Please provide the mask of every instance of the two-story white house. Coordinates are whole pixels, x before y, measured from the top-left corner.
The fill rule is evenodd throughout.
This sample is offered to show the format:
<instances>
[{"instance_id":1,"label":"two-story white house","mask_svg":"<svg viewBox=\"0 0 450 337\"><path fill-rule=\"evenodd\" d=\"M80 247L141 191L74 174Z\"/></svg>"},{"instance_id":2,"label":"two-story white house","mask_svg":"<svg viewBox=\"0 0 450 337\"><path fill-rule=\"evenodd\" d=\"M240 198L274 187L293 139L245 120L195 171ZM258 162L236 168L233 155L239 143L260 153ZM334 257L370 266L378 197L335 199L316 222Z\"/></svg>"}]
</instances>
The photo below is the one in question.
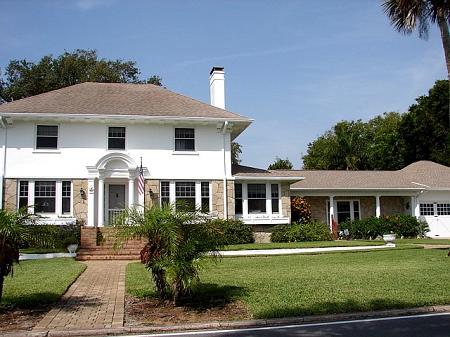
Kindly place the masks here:
<instances>
[{"instance_id":1,"label":"two-story white house","mask_svg":"<svg viewBox=\"0 0 450 337\"><path fill-rule=\"evenodd\" d=\"M0 181L3 192L1 205L11 210L30 205L30 211L40 214L46 222L60 224L80 220L85 226L96 227L107 226L124 208L139 204L160 204L181 201L189 207L200 207L203 212L222 218L238 217L249 223L270 225L290 222L289 185L302 178L288 173L273 174L264 176L236 177L232 175L231 154L231 142L252 123L251 119L225 110L224 68L214 67L210 74L211 105L190 98L151 84L83 83L0 105L0 136L1 148ZM145 183L140 179L141 163Z\"/></svg>"}]
</instances>

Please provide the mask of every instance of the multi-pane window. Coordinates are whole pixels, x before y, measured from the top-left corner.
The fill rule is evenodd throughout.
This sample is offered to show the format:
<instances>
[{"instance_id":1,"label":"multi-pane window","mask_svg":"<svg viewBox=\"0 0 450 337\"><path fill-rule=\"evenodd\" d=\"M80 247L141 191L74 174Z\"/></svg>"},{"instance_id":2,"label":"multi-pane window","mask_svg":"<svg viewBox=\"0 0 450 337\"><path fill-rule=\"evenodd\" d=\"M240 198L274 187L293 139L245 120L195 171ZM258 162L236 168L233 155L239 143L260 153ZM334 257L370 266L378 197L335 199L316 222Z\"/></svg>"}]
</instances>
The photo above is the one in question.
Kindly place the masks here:
<instances>
[{"instance_id":1,"label":"multi-pane window","mask_svg":"<svg viewBox=\"0 0 450 337\"><path fill-rule=\"evenodd\" d=\"M29 185L28 181L20 181L19 186L19 208L28 207L28 199L29 189Z\"/></svg>"},{"instance_id":2,"label":"multi-pane window","mask_svg":"<svg viewBox=\"0 0 450 337\"><path fill-rule=\"evenodd\" d=\"M67 214L71 213L71 181L62 181L62 192L61 196L62 200L62 214Z\"/></svg>"},{"instance_id":3,"label":"multi-pane window","mask_svg":"<svg viewBox=\"0 0 450 337\"><path fill-rule=\"evenodd\" d=\"M209 186L209 182L201 182L201 212L204 213L209 213L210 211L210 199Z\"/></svg>"},{"instance_id":4,"label":"multi-pane window","mask_svg":"<svg viewBox=\"0 0 450 337\"><path fill-rule=\"evenodd\" d=\"M175 151L195 151L195 132L193 128L175 128Z\"/></svg>"},{"instance_id":5,"label":"multi-pane window","mask_svg":"<svg viewBox=\"0 0 450 337\"><path fill-rule=\"evenodd\" d=\"M161 206L168 205L170 204L170 185L168 181L162 181L161 184L160 189L161 187L161 194L160 192L161 198Z\"/></svg>"},{"instance_id":6,"label":"multi-pane window","mask_svg":"<svg viewBox=\"0 0 450 337\"><path fill-rule=\"evenodd\" d=\"M196 207L195 198L195 182L175 182L175 194L176 206L183 209L187 211L194 211Z\"/></svg>"},{"instance_id":7,"label":"multi-pane window","mask_svg":"<svg viewBox=\"0 0 450 337\"><path fill-rule=\"evenodd\" d=\"M36 142L36 149L57 149L58 147L58 126L56 125L37 125Z\"/></svg>"},{"instance_id":8,"label":"multi-pane window","mask_svg":"<svg viewBox=\"0 0 450 337\"><path fill-rule=\"evenodd\" d=\"M437 206L437 215L450 215L450 203L438 203Z\"/></svg>"},{"instance_id":9,"label":"multi-pane window","mask_svg":"<svg viewBox=\"0 0 450 337\"><path fill-rule=\"evenodd\" d=\"M353 201L353 213L354 219L355 219L359 220L360 218L360 212L359 201L355 201L357 200Z\"/></svg>"},{"instance_id":10,"label":"multi-pane window","mask_svg":"<svg viewBox=\"0 0 450 337\"><path fill-rule=\"evenodd\" d=\"M55 213L56 201L56 181L36 181L35 184L34 202L35 208L35 212L40 213Z\"/></svg>"},{"instance_id":11,"label":"multi-pane window","mask_svg":"<svg viewBox=\"0 0 450 337\"><path fill-rule=\"evenodd\" d=\"M271 184L271 197L272 209L272 213L279 213L279 191L278 184Z\"/></svg>"},{"instance_id":12,"label":"multi-pane window","mask_svg":"<svg viewBox=\"0 0 450 337\"><path fill-rule=\"evenodd\" d=\"M266 184L247 184L248 192L248 213L266 213Z\"/></svg>"},{"instance_id":13,"label":"multi-pane window","mask_svg":"<svg viewBox=\"0 0 450 337\"><path fill-rule=\"evenodd\" d=\"M108 149L124 150L125 148L125 140L126 132L125 127L109 127L108 130Z\"/></svg>"},{"instance_id":14,"label":"multi-pane window","mask_svg":"<svg viewBox=\"0 0 450 337\"><path fill-rule=\"evenodd\" d=\"M243 214L243 208L242 189L242 184L235 184L235 214Z\"/></svg>"},{"instance_id":15,"label":"multi-pane window","mask_svg":"<svg viewBox=\"0 0 450 337\"><path fill-rule=\"evenodd\" d=\"M420 207L420 215L423 216L433 216L434 214L434 204L432 203L421 203L419 209Z\"/></svg>"}]
</instances>

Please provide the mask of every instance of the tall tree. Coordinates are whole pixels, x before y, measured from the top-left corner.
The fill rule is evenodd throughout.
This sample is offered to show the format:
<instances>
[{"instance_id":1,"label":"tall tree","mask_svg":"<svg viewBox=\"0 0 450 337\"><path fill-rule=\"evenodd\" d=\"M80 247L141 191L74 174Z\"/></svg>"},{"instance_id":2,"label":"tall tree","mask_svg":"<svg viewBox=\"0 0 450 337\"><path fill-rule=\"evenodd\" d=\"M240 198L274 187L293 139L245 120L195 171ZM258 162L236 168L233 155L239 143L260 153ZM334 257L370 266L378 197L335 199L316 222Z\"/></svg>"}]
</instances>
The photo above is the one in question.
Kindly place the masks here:
<instances>
[{"instance_id":1,"label":"tall tree","mask_svg":"<svg viewBox=\"0 0 450 337\"><path fill-rule=\"evenodd\" d=\"M147 81L139 80L140 72L134 61L111 60L99 59L96 50L84 50L78 49L72 52L66 52L55 58L51 55L45 56L37 63L30 62L26 60L11 60L7 66L5 72L5 79L0 79L0 96L8 101L26 97L84 82L130 83L149 83L161 85L161 77L153 75Z\"/></svg>"},{"instance_id":2,"label":"tall tree","mask_svg":"<svg viewBox=\"0 0 450 337\"><path fill-rule=\"evenodd\" d=\"M231 147L231 160L233 165L237 165L241 163L240 155L242 154L242 147L239 143L235 142L232 142Z\"/></svg>"},{"instance_id":3,"label":"tall tree","mask_svg":"<svg viewBox=\"0 0 450 337\"><path fill-rule=\"evenodd\" d=\"M392 24L398 31L406 34L410 34L417 29L420 38L427 38L430 23L437 24L440 30L442 43L443 44L449 80L450 78L450 36L449 32L450 12L450 0L384 0L382 6L385 12L388 16Z\"/></svg>"},{"instance_id":4,"label":"tall tree","mask_svg":"<svg viewBox=\"0 0 450 337\"><path fill-rule=\"evenodd\" d=\"M293 165L288 158L284 159L282 159L278 157L276 157L275 161L271 164L269 165L268 169L271 170L276 170L285 169L289 170L293 168Z\"/></svg>"}]
</instances>

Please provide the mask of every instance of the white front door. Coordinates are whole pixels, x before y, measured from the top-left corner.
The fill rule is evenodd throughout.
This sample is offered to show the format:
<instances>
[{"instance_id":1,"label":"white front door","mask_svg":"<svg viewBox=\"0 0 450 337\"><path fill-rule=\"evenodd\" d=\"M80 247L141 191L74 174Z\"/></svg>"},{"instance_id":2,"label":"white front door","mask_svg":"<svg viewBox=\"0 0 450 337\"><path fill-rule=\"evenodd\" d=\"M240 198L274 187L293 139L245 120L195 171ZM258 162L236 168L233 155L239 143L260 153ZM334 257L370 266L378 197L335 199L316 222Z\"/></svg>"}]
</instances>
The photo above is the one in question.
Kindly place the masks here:
<instances>
[{"instance_id":1,"label":"white front door","mask_svg":"<svg viewBox=\"0 0 450 337\"><path fill-rule=\"evenodd\" d=\"M126 197L125 190L125 184L109 184L108 204L108 221L110 224L115 221L116 217L122 213L125 208L126 204L125 195Z\"/></svg>"}]
</instances>

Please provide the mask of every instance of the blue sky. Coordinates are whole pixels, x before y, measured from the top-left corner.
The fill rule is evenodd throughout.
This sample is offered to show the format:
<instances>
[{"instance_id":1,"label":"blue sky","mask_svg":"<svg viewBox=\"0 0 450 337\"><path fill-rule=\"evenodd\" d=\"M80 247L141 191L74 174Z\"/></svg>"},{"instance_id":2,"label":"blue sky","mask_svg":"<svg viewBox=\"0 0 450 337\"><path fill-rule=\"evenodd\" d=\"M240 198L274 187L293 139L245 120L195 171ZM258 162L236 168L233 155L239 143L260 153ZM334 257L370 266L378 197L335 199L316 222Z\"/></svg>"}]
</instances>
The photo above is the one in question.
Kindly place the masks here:
<instances>
[{"instance_id":1,"label":"blue sky","mask_svg":"<svg viewBox=\"0 0 450 337\"><path fill-rule=\"evenodd\" d=\"M135 60L144 78L158 73L167 88L209 103L208 74L212 66L224 66L226 74L226 109L255 119L254 123L237 139L243 146L243 164L265 167L277 156L289 158L297 169L301 166L301 155L306 152L307 144L342 119L367 119L387 111L406 111L416 97L426 93L436 80L446 78L444 56L438 31L433 28L427 41L419 39L416 35L404 36L393 30L376 0L328 0L266 1L262 0L194 1L42 0L0 0L0 25L2 29L0 49L0 67L4 68L10 59L24 59L35 61L47 54L58 55L65 51L78 48L96 49L102 58Z\"/></svg>"}]
</instances>

